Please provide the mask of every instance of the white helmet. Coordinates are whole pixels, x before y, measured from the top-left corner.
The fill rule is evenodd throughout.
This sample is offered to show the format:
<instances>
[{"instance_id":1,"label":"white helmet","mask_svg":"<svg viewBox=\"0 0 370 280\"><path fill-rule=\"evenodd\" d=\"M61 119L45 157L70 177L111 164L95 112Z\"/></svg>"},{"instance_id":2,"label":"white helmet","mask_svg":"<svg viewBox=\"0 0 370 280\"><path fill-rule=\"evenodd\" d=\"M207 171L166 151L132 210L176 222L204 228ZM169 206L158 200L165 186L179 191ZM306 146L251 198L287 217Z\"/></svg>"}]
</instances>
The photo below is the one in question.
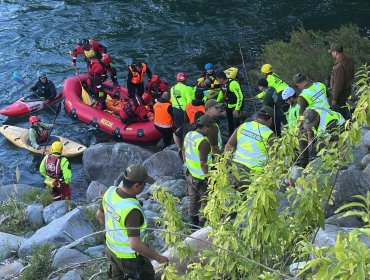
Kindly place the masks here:
<instances>
[{"instance_id":1,"label":"white helmet","mask_svg":"<svg viewBox=\"0 0 370 280\"><path fill-rule=\"evenodd\" d=\"M284 89L282 93L282 99L285 100L286 100L291 97L295 94L295 90L291 87L288 87Z\"/></svg>"}]
</instances>

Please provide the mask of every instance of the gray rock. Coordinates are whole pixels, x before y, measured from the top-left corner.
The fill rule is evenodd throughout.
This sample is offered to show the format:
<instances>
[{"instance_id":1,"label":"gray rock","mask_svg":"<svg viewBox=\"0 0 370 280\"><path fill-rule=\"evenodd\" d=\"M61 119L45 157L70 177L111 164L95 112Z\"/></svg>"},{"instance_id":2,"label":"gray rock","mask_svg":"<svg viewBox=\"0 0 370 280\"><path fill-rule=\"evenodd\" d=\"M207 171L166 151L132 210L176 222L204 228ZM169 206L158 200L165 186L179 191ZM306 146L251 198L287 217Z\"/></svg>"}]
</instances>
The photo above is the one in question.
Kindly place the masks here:
<instances>
[{"instance_id":1,"label":"gray rock","mask_svg":"<svg viewBox=\"0 0 370 280\"><path fill-rule=\"evenodd\" d=\"M294 263L290 265L289 264L289 269L290 273L294 276L297 276L300 271L304 269L304 265L305 266L307 262L296 262L298 263Z\"/></svg>"},{"instance_id":2,"label":"gray rock","mask_svg":"<svg viewBox=\"0 0 370 280\"><path fill-rule=\"evenodd\" d=\"M91 258L75 249L70 249L65 247L61 247L56 253L52 262L52 267L55 268L60 268L65 267L72 264L76 264L90 260Z\"/></svg>"},{"instance_id":3,"label":"gray rock","mask_svg":"<svg viewBox=\"0 0 370 280\"><path fill-rule=\"evenodd\" d=\"M340 217L344 215L344 213L338 213L326 219L325 222L327 224L334 225L339 227L343 227L358 228L362 227L362 225L360 221L357 216Z\"/></svg>"},{"instance_id":4,"label":"gray rock","mask_svg":"<svg viewBox=\"0 0 370 280\"><path fill-rule=\"evenodd\" d=\"M92 181L89 186L86 192L86 198L87 202L90 202L98 198L103 196L105 192L108 188L104 185L97 181Z\"/></svg>"},{"instance_id":5,"label":"gray rock","mask_svg":"<svg viewBox=\"0 0 370 280\"><path fill-rule=\"evenodd\" d=\"M31 204L33 205L28 205L26 209L28 220L31 225L36 226L38 227L43 225L44 223L43 214L43 210L44 208L42 204Z\"/></svg>"},{"instance_id":6,"label":"gray rock","mask_svg":"<svg viewBox=\"0 0 370 280\"><path fill-rule=\"evenodd\" d=\"M18 261L14 261L14 262L0 266L0 279L13 279L13 277L17 275L22 269L23 267L22 263Z\"/></svg>"},{"instance_id":7,"label":"gray rock","mask_svg":"<svg viewBox=\"0 0 370 280\"><path fill-rule=\"evenodd\" d=\"M29 238L34 234L35 234L35 231L31 231L27 232L24 236L24 238L28 239Z\"/></svg>"},{"instance_id":8,"label":"gray rock","mask_svg":"<svg viewBox=\"0 0 370 280\"><path fill-rule=\"evenodd\" d=\"M83 162L85 175L88 181L98 181L107 186L111 186L124 169L126 169L129 165L141 163L152 155L153 153L143 148L127 143L117 143L113 144L105 143L91 146L83 153Z\"/></svg>"},{"instance_id":9,"label":"gray rock","mask_svg":"<svg viewBox=\"0 0 370 280\"><path fill-rule=\"evenodd\" d=\"M25 239L26 238L19 237L11 234L0 232L0 261L2 261L10 257L11 256L13 251L17 251L20 245Z\"/></svg>"},{"instance_id":10,"label":"gray rock","mask_svg":"<svg viewBox=\"0 0 370 280\"><path fill-rule=\"evenodd\" d=\"M370 164L370 154L367 154L367 155L362 158L364 159L362 159L360 164L361 168L364 168Z\"/></svg>"},{"instance_id":11,"label":"gray rock","mask_svg":"<svg viewBox=\"0 0 370 280\"><path fill-rule=\"evenodd\" d=\"M188 206L188 197L186 196L182 198L181 203L183 207L187 208Z\"/></svg>"},{"instance_id":12,"label":"gray rock","mask_svg":"<svg viewBox=\"0 0 370 280\"><path fill-rule=\"evenodd\" d=\"M336 241L336 237L338 232L344 232L344 230L340 227L333 225L327 224L329 225L325 225L325 229L324 230L320 228L318 232L314 241L314 244L318 247L326 246L327 245L332 246L334 245Z\"/></svg>"},{"instance_id":13,"label":"gray rock","mask_svg":"<svg viewBox=\"0 0 370 280\"><path fill-rule=\"evenodd\" d=\"M63 200L59 201L56 201L44 208L43 212L43 216L45 223L48 223L56 219L61 217L66 214L69 210L68 209L71 203L71 201Z\"/></svg>"},{"instance_id":14,"label":"gray rock","mask_svg":"<svg viewBox=\"0 0 370 280\"><path fill-rule=\"evenodd\" d=\"M353 151L354 163L358 166L360 166L360 163L363 158L369 153L369 147L362 143L359 143L354 146L352 150Z\"/></svg>"},{"instance_id":15,"label":"gray rock","mask_svg":"<svg viewBox=\"0 0 370 280\"><path fill-rule=\"evenodd\" d=\"M370 162L363 171L365 174L370 175Z\"/></svg>"},{"instance_id":16,"label":"gray rock","mask_svg":"<svg viewBox=\"0 0 370 280\"><path fill-rule=\"evenodd\" d=\"M157 220L158 217L159 219L159 214L151 211L149 210L145 210L144 212L147 219L147 223L149 228L157 228L156 222Z\"/></svg>"},{"instance_id":17,"label":"gray rock","mask_svg":"<svg viewBox=\"0 0 370 280\"><path fill-rule=\"evenodd\" d=\"M93 258L102 257L105 255L105 246L103 245L97 245L99 246L90 247L83 252L85 254Z\"/></svg>"},{"instance_id":18,"label":"gray rock","mask_svg":"<svg viewBox=\"0 0 370 280\"><path fill-rule=\"evenodd\" d=\"M370 131L366 131L368 132L365 132L362 138L363 143L369 148L370 148Z\"/></svg>"},{"instance_id":19,"label":"gray rock","mask_svg":"<svg viewBox=\"0 0 370 280\"><path fill-rule=\"evenodd\" d=\"M149 175L157 179L161 178L163 176L176 176L177 173L181 172L182 166L183 164L179 158L176 151L166 150L162 151L156 153L146 160L144 161L143 165L148 171Z\"/></svg>"},{"instance_id":20,"label":"gray rock","mask_svg":"<svg viewBox=\"0 0 370 280\"><path fill-rule=\"evenodd\" d=\"M367 192L370 191L370 175L366 174L363 172L355 170L344 170L346 171L341 171L336 182L335 187L333 192L334 200L333 205L328 205L327 209L326 216L329 217L333 215L335 210L341 206L350 202L356 201L352 196L357 195L361 195L366 196Z\"/></svg>"},{"instance_id":21,"label":"gray rock","mask_svg":"<svg viewBox=\"0 0 370 280\"><path fill-rule=\"evenodd\" d=\"M185 180L181 179L177 179L179 180L172 180L166 181L160 180L156 182L149 188L148 192L152 194L153 194L154 190L159 187L165 187L167 191L171 194L176 197L182 198L187 195L187 191L185 183Z\"/></svg>"},{"instance_id":22,"label":"gray rock","mask_svg":"<svg viewBox=\"0 0 370 280\"><path fill-rule=\"evenodd\" d=\"M304 169L302 167L296 166L292 166L291 172L290 175L291 179L295 182L301 175Z\"/></svg>"},{"instance_id":23,"label":"gray rock","mask_svg":"<svg viewBox=\"0 0 370 280\"><path fill-rule=\"evenodd\" d=\"M13 197L17 199L21 197L27 192L33 189L38 190L36 189L41 189L24 184L16 184L16 187L14 187L14 184L11 184L9 185L0 186L0 201L3 201L8 199L9 197Z\"/></svg>"},{"instance_id":24,"label":"gray rock","mask_svg":"<svg viewBox=\"0 0 370 280\"><path fill-rule=\"evenodd\" d=\"M49 243L54 245L70 243L82 237L94 233L94 227L92 223L88 219L85 214L83 210L76 208L62 217L54 220L52 222L38 230L36 232L32 237L24 241L21 246L19 250L19 255L22 256L31 254L33 250L33 245L38 248L45 243ZM92 242L93 240L89 239L86 241Z\"/></svg>"},{"instance_id":25,"label":"gray rock","mask_svg":"<svg viewBox=\"0 0 370 280\"><path fill-rule=\"evenodd\" d=\"M61 280L80 280L82 279L83 271L82 269L74 269L64 274L60 279Z\"/></svg>"},{"instance_id":26,"label":"gray rock","mask_svg":"<svg viewBox=\"0 0 370 280\"><path fill-rule=\"evenodd\" d=\"M157 202L151 199L150 199L146 201L145 201L143 205L143 209L145 210L149 210L155 212L159 212L160 208L160 204Z\"/></svg>"}]
</instances>

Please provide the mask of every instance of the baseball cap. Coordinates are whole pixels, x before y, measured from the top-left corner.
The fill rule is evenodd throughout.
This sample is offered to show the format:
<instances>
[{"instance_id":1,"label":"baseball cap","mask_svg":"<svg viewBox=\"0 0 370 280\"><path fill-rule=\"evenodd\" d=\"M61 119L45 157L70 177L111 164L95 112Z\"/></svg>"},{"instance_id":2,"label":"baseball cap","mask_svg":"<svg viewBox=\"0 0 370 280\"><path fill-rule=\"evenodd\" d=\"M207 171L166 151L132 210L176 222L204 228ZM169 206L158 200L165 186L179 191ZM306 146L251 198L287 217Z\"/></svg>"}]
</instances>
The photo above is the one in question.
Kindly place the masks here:
<instances>
[{"instance_id":1,"label":"baseball cap","mask_svg":"<svg viewBox=\"0 0 370 280\"><path fill-rule=\"evenodd\" d=\"M333 43L328 51L328 53L330 53L334 51L343 52L343 45L340 43L334 43L334 45Z\"/></svg>"},{"instance_id":2,"label":"baseball cap","mask_svg":"<svg viewBox=\"0 0 370 280\"><path fill-rule=\"evenodd\" d=\"M263 117L267 119L274 116L274 109L272 107L268 106L264 106L258 111L258 115L257 116Z\"/></svg>"},{"instance_id":3,"label":"baseball cap","mask_svg":"<svg viewBox=\"0 0 370 280\"><path fill-rule=\"evenodd\" d=\"M314 110L312 109L306 109L303 114L304 118L303 125L305 129L310 129L314 127L314 126L318 124L320 115Z\"/></svg>"},{"instance_id":4,"label":"baseball cap","mask_svg":"<svg viewBox=\"0 0 370 280\"><path fill-rule=\"evenodd\" d=\"M295 91L292 87L288 87L284 89L282 93L282 99L285 100L286 100L291 97L294 96L295 92Z\"/></svg>"},{"instance_id":5,"label":"baseball cap","mask_svg":"<svg viewBox=\"0 0 370 280\"><path fill-rule=\"evenodd\" d=\"M210 99L208 100L207 100L205 104L205 108L206 110L213 107L221 107L222 105L222 103L218 103L215 99Z\"/></svg>"},{"instance_id":6,"label":"baseball cap","mask_svg":"<svg viewBox=\"0 0 370 280\"><path fill-rule=\"evenodd\" d=\"M268 83L267 79L263 78L260 78L258 81L257 85L259 86L268 87Z\"/></svg>"},{"instance_id":7,"label":"baseball cap","mask_svg":"<svg viewBox=\"0 0 370 280\"><path fill-rule=\"evenodd\" d=\"M294 84L297 84L302 82L307 79L306 76L300 73L297 74L293 76L293 80Z\"/></svg>"},{"instance_id":8,"label":"baseball cap","mask_svg":"<svg viewBox=\"0 0 370 280\"><path fill-rule=\"evenodd\" d=\"M204 126L211 126L213 124L213 120L210 116L206 115L201 116L197 121L197 124Z\"/></svg>"},{"instance_id":9,"label":"baseball cap","mask_svg":"<svg viewBox=\"0 0 370 280\"><path fill-rule=\"evenodd\" d=\"M149 184L152 184L156 181L150 176L149 176L145 168L141 165L129 165L131 166L127 167L124 173L124 178L130 181L135 182L145 182Z\"/></svg>"}]
</instances>

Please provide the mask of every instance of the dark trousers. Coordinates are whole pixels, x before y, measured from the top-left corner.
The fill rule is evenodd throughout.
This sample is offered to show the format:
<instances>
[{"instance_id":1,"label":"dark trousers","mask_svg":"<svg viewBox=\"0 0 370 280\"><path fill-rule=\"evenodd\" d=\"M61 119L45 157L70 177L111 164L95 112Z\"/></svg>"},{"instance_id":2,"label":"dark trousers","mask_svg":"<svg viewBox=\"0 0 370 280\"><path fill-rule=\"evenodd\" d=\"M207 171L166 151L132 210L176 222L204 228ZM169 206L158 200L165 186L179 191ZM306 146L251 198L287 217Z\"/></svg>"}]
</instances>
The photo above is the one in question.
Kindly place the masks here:
<instances>
[{"instance_id":1,"label":"dark trousers","mask_svg":"<svg viewBox=\"0 0 370 280\"><path fill-rule=\"evenodd\" d=\"M183 110L182 109L174 108L173 106L173 113L174 125L176 129L180 127L185 123L185 114Z\"/></svg>"},{"instance_id":2,"label":"dark trousers","mask_svg":"<svg viewBox=\"0 0 370 280\"><path fill-rule=\"evenodd\" d=\"M167 147L167 146L171 145L173 135L173 131L171 127L167 128L160 127L156 125L155 126L157 130L158 130L162 133L163 137L163 144L164 144L163 148Z\"/></svg>"},{"instance_id":3,"label":"dark trousers","mask_svg":"<svg viewBox=\"0 0 370 280\"><path fill-rule=\"evenodd\" d=\"M134 98L135 94L136 94L141 97L143 95L144 91L144 85L143 83L137 84L127 83L128 95L129 98Z\"/></svg>"},{"instance_id":4,"label":"dark trousers","mask_svg":"<svg viewBox=\"0 0 370 280\"><path fill-rule=\"evenodd\" d=\"M109 248L106 248L106 253L107 257L110 261L110 266L107 273L109 278L115 280L130 280L128 279L137 280L154 280L155 272L150 260L142 256L138 255L138 257L134 259L121 259L116 257L113 252L110 251Z\"/></svg>"},{"instance_id":5,"label":"dark trousers","mask_svg":"<svg viewBox=\"0 0 370 280\"><path fill-rule=\"evenodd\" d=\"M205 207L206 203L205 197L205 193L207 189L207 184L204 180L200 180L191 176L192 175L187 175L186 178L187 187L188 203L188 213L191 219L192 223L196 225L203 226L204 224L204 220L198 218L200 209Z\"/></svg>"},{"instance_id":6,"label":"dark trousers","mask_svg":"<svg viewBox=\"0 0 370 280\"><path fill-rule=\"evenodd\" d=\"M347 90L343 90L339 96L337 101L337 105L336 106L332 106L332 109L337 112L339 112L347 121L350 117L350 113L349 108L345 107L346 105L346 103L351 93L351 89L345 89Z\"/></svg>"},{"instance_id":7,"label":"dark trousers","mask_svg":"<svg viewBox=\"0 0 370 280\"><path fill-rule=\"evenodd\" d=\"M226 107L226 114L228 123L229 135L230 137L234 131L240 124L240 118L234 118L233 115L233 110L234 112L235 108L230 108Z\"/></svg>"}]
</instances>

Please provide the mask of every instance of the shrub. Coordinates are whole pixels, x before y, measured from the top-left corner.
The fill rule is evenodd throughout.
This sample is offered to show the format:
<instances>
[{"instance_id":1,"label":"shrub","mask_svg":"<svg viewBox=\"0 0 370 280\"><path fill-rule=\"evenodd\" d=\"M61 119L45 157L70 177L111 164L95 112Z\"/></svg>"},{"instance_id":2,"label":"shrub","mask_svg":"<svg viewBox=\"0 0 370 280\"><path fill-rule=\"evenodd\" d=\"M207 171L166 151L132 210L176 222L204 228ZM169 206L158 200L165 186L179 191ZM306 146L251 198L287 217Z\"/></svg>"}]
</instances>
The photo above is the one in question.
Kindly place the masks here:
<instances>
[{"instance_id":1,"label":"shrub","mask_svg":"<svg viewBox=\"0 0 370 280\"><path fill-rule=\"evenodd\" d=\"M52 270L51 268L52 252L52 248L51 244L45 243L39 248L34 248L33 255L29 258L27 267L21 274L18 279L23 280L40 279L38 280L46 279Z\"/></svg>"},{"instance_id":2,"label":"shrub","mask_svg":"<svg viewBox=\"0 0 370 280\"><path fill-rule=\"evenodd\" d=\"M52 197L48 191L41 189L32 189L28 191L21 197L21 200L27 204L40 203L45 207L46 206L52 203L53 201Z\"/></svg>"}]
</instances>

